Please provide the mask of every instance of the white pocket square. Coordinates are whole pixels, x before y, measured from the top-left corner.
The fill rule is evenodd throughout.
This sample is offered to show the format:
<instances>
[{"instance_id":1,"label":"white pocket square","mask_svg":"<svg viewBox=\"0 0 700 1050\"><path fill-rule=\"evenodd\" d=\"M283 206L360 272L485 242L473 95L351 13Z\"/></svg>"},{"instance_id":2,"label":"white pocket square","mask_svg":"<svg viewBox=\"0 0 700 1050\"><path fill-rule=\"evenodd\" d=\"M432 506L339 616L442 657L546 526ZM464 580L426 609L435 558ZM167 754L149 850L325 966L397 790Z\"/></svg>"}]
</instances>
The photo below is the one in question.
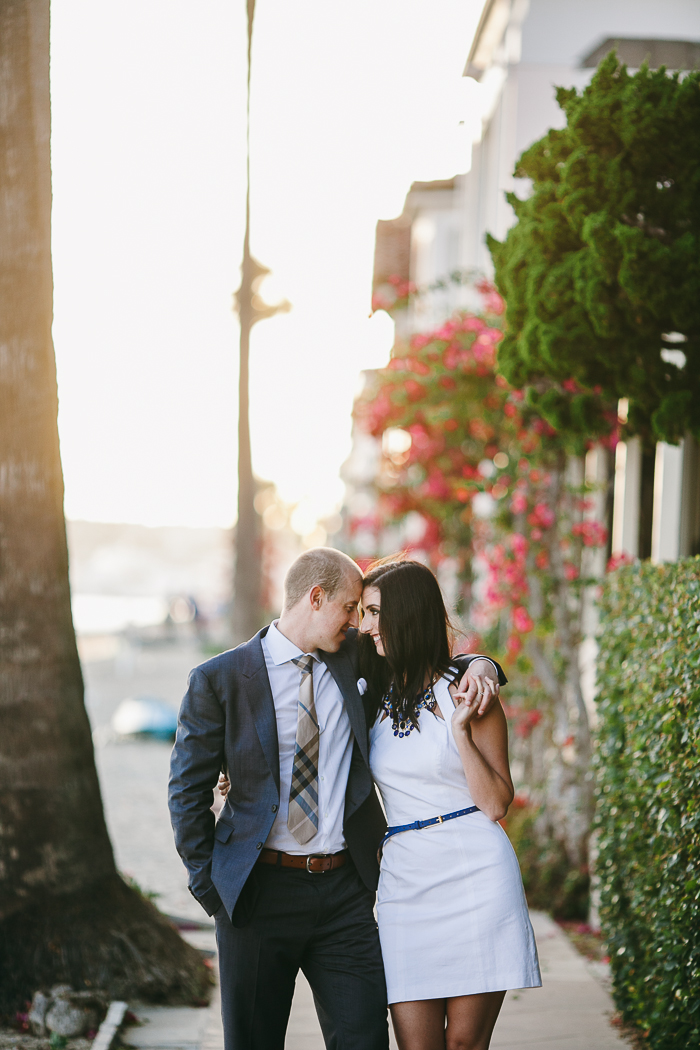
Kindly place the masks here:
<instances>
[{"instance_id":1,"label":"white pocket square","mask_svg":"<svg viewBox=\"0 0 700 1050\"><path fill-rule=\"evenodd\" d=\"M367 682L364 678L360 678L357 682L357 688L360 695L364 695L367 691L368 687Z\"/></svg>"}]
</instances>

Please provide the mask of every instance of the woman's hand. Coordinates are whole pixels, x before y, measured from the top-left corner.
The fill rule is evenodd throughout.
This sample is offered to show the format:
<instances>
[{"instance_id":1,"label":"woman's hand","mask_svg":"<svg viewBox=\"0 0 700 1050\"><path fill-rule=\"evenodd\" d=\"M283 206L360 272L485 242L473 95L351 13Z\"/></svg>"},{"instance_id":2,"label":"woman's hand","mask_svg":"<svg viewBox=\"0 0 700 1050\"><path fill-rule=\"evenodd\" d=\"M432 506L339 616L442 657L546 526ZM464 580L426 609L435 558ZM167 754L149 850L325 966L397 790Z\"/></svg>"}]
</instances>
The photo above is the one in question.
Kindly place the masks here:
<instances>
[{"instance_id":1,"label":"woman's hand","mask_svg":"<svg viewBox=\"0 0 700 1050\"><path fill-rule=\"evenodd\" d=\"M484 716L499 697L500 687L495 675L495 670L491 662L481 659L471 663L460 681L456 691L452 692L455 703L465 702L471 705L476 700L477 704L474 716Z\"/></svg>"},{"instance_id":2,"label":"woman's hand","mask_svg":"<svg viewBox=\"0 0 700 1050\"><path fill-rule=\"evenodd\" d=\"M217 787L221 795L222 795L225 799L230 789L230 781L222 771L219 775Z\"/></svg>"},{"instance_id":3,"label":"woman's hand","mask_svg":"<svg viewBox=\"0 0 700 1050\"><path fill-rule=\"evenodd\" d=\"M466 694L455 693L454 698L456 705L455 710L452 716L452 724L454 732L461 731L471 735L470 723L477 717L479 712L480 698L478 694L469 699Z\"/></svg>"}]
</instances>

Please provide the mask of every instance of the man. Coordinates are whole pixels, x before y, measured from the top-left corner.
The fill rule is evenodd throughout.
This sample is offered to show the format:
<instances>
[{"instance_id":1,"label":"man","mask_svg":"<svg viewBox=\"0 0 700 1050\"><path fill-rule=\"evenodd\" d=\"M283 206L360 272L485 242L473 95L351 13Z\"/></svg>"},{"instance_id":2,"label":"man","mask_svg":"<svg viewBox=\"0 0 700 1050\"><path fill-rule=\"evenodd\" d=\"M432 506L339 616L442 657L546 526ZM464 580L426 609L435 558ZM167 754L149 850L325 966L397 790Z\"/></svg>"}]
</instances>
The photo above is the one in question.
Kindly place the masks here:
<instances>
[{"instance_id":1,"label":"man","mask_svg":"<svg viewBox=\"0 0 700 1050\"><path fill-rule=\"evenodd\" d=\"M282 1050L298 969L303 971L311 986L326 1045L331 1050L388 1050L388 1035L385 981L373 906L378 877L377 852L386 824L369 772L367 731L354 661L362 574L351 558L332 548L315 548L298 557L286 577L282 617L243 644L194 668L183 700L171 766L169 801L177 848L188 870L190 891L216 922L226 1050ZM221 768L227 768L231 786L218 823L211 812L213 792Z\"/></svg>"}]
</instances>

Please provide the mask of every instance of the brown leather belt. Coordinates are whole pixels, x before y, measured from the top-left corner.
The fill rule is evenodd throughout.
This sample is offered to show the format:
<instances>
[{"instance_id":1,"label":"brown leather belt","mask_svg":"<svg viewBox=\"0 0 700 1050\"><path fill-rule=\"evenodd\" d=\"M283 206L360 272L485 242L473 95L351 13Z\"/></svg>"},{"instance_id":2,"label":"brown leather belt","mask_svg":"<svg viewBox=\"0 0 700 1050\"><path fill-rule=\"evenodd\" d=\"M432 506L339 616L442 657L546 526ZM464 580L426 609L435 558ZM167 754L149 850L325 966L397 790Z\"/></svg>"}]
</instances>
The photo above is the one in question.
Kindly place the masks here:
<instances>
[{"instance_id":1,"label":"brown leather belt","mask_svg":"<svg viewBox=\"0 0 700 1050\"><path fill-rule=\"evenodd\" d=\"M344 865L347 860L347 850L334 854L314 854L306 856L300 856L270 849L262 849L257 863L305 870L310 873L323 873L334 870Z\"/></svg>"}]
</instances>

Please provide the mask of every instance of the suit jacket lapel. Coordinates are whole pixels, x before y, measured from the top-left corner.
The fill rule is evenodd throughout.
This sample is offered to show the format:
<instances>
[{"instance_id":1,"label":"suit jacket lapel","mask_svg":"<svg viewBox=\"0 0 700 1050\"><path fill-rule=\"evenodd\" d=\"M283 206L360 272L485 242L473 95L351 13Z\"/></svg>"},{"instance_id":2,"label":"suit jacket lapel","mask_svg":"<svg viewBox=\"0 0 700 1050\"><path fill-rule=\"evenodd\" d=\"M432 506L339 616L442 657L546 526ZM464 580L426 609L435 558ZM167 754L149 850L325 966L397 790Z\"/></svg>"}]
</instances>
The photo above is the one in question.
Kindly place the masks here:
<instances>
[{"instance_id":1,"label":"suit jacket lapel","mask_svg":"<svg viewBox=\"0 0 700 1050\"><path fill-rule=\"evenodd\" d=\"M369 766L368 740L365 716L361 698L357 688L356 676L349 656L343 652L331 653L323 651L319 651L322 658L326 664L338 686L346 704L346 708L352 729L365 761Z\"/></svg>"},{"instance_id":2,"label":"suit jacket lapel","mask_svg":"<svg viewBox=\"0 0 700 1050\"><path fill-rule=\"evenodd\" d=\"M279 794L280 788L279 748L274 703L260 638L266 633L266 627L247 644L246 660L242 672L245 681L245 689L258 736Z\"/></svg>"}]
</instances>

